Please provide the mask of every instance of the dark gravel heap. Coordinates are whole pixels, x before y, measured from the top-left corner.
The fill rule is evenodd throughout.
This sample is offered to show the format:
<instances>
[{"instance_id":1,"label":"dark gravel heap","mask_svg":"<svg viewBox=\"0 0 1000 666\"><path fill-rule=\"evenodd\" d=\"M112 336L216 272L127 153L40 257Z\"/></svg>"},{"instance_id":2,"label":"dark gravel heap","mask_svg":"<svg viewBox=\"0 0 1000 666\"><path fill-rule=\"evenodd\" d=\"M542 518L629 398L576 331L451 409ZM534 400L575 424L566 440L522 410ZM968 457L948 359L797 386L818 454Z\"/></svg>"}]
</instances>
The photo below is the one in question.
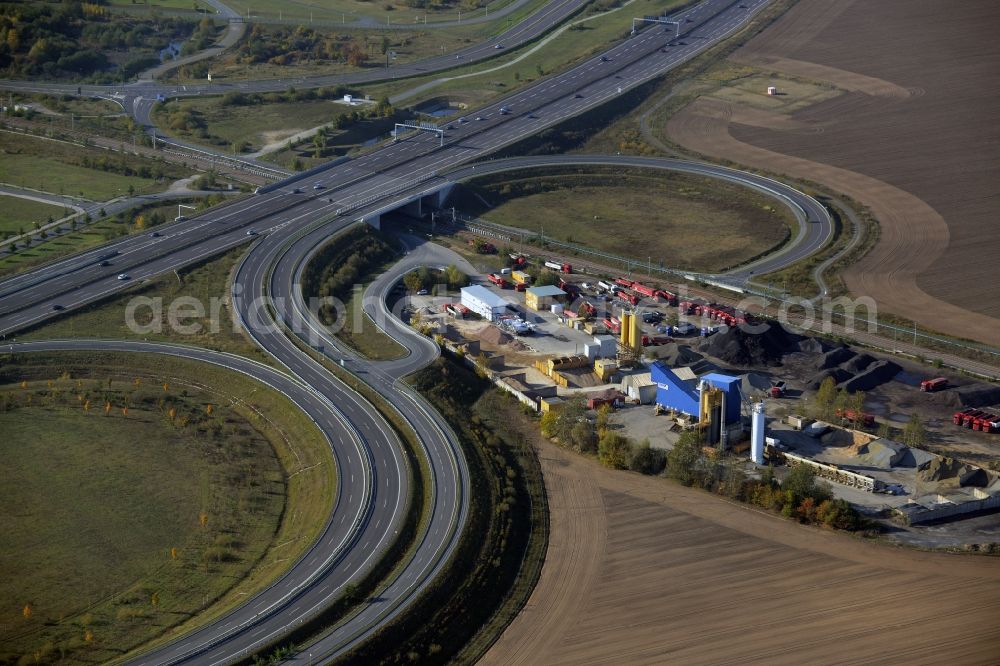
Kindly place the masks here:
<instances>
[{"instance_id":1,"label":"dark gravel heap","mask_svg":"<svg viewBox=\"0 0 1000 666\"><path fill-rule=\"evenodd\" d=\"M699 350L734 366L781 366L783 355L800 351L800 344L805 338L799 335L791 333L778 324L771 323L753 328L760 331L755 333L748 333L740 327L731 327L713 335L704 342Z\"/></svg>"}]
</instances>

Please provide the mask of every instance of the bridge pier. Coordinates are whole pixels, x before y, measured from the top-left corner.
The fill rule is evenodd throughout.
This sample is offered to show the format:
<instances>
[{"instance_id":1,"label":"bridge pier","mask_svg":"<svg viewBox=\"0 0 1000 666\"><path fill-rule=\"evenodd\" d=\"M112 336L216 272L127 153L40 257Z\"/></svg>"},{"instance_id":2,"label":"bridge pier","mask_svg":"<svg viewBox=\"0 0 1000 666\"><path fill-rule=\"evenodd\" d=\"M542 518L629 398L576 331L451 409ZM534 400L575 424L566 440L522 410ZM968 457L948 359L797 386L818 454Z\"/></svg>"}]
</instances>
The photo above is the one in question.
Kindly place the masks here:
<instances>
[{"instance_id":1,"label":"bridge pier","mask_svg":"<svg viewBox=\"0 0 1000 666\"><path fill-rule=\"evenodd\" d=\"M452 190L455 186L455 184L449 182L436 192L434 196L436 197L436 208L441 209L445 209L445 204Z\"/></svg>"},{"instance_id":2,"label":"bridge pier","mask_svg":"<svg viewBox=\"0 0 1000 666\"><path fill-rule=\"evenodd\" d=\"M401 210L410 215L419 219L423 216L423 196L407 203L401 207Z\"/></svg>"}]
</instances>

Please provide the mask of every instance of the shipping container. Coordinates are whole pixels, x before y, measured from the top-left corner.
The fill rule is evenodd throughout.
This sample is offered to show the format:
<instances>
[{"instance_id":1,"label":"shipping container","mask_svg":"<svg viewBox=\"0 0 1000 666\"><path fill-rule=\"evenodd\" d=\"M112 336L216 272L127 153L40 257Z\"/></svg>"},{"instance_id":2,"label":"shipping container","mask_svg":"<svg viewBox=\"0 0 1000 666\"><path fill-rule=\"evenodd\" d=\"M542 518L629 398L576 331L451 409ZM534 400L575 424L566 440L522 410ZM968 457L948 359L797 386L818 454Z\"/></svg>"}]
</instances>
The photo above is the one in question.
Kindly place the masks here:
<instances>
[{"instance_id":1,"label":"shipping container","mask_svg":"<svg viewBox=\"0 0 1000 666\"><path fill-rule=\"evenodd\" d=\"M519 270L515 270L511 272L511 277L515 283L527 285L531 283L531 276L525 272Z\"/></svg>"}]
</instances>

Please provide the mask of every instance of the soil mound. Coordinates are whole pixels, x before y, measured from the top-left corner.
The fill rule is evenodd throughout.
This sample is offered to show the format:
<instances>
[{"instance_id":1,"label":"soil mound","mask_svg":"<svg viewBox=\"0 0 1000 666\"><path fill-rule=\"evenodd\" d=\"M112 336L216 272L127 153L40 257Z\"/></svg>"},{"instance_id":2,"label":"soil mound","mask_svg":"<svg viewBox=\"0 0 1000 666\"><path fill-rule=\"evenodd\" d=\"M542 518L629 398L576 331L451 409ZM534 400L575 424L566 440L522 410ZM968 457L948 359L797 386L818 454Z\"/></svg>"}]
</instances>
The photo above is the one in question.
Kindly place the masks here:
<instances>
[{"instance_id":1,"label":"soil mound","mask_svg":"<svg viewBox=\"0 0 1000 666\"><path fill-rule=\"evenodd\" d=\"M844 346L832 349L821 356L817 361L816 368L822 370L839 366L848 361L858 354L848 347Z\"/></svg>"},{"instance_id":2,"label":"soil mound","mask_svg":"<svg viewBox=\"0 0 1000 666\"><path fill-rule=\"evenodd\" d=\"M857 374L867 369L867 368L877 360L872 356L867 354L859 354L840 366L852 374Z\"/></svg>"},{"instance_id":3,"label":"soil mound","mask_svg":"<svg viewBox=\"0 0 1000 666\"><path fill-rule=\"evenodd\" d=\"M498 328L492 325L487 325L477 331L476 336L482 341L496 345L501 345L510 343L513 339L512 337Z\"/></svg>"},{"instance_id":4,"label":"soil mound","mask_svg":"<svg viewBox=\"0 0 1000 666\"><path fill-rule=\"evenodd\" d=\"M812 381L807 384L806 388L810 390L817 390L827 377L832 377L837 385L848 380L852 379L852 375L848 372L838 367L833 368L826 370L817 374Z\"/></svg>"},{"instance_id":5,"label":"soil mound","mask_svg":"<svg viewBox=\"0 0 1000 666\"><path fill-rule=\"evenodd\" d=\"M869 391L891 380L901 371L901 367L897 364L891 361L882 360L872 364L863 372L846 381L842 382L841 387L851 393L858 391Z\"/></svg>"},{"instance_id":6,"label":"soil mound","mask_svg":"<svg viewBox=\"0 0 1000 666\"><path fill-rule=\"evenodd\" d=\"M786 354L800 351L800 343L804 337L789 332L779 325L771 323L765 326L760 333L747 333L739 327L732 327L709 338L699 349L703 352L734 366L780 366L782 357Z\"/></svg>"},{"instance_id":7,"label":"soil mound","mask_svg":"<svg viewBox=\"0 0 1000 666\"><path fill-rule=\"evenodd\" d=\"M937 457L923 464L918 467L917 476L920 481L943 483L962 487L969 486L984 487L989 483L989 478L985 471L978 467L961 462L953 458L945 457Z\"/></svg>"},{"instance_id":8,"label":"soil mound","mask_svg":"<svg viewBox=\"0 0 1000 666\"><path fill-rule=\"evenodd\" d=\"M969 385L958 387L945 393L951 393L957 397L958 404L963 407L982 407L996 404L1000 404L1000 386L993 385L982 383L975 383Z\"/></svg>"},{"instance_id":9,"label":"soil mound","mask_svg":"<svg viewBox=\"0 0 1000 666\"><path fill-rule=\"evenodd\" d=\"M690 366L704 359L702 355L695 351L689 346L676 343L669 343L669 344L651 348L648 351L672 367Z\"/></svg>"},{"instance_id":10,"label":"soil mound","mask_svg":"<svg viewBox=\"0 0 1000 666\"><path fill-rule=\"evenodd\" d=\"M743 374L741 378L741 392L745 396L769 395L772 384L771 380L766 376L759 373L752 372Z\"/></svg>"}]
</instances>

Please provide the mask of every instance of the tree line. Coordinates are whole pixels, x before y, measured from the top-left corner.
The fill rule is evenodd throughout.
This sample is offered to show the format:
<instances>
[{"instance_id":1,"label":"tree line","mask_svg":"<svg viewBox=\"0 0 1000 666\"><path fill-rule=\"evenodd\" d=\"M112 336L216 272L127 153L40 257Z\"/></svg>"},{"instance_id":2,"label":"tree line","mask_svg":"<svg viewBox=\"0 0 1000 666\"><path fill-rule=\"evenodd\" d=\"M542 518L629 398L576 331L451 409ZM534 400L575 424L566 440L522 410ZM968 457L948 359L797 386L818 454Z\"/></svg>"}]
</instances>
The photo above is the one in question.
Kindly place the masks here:
<instances>
[{"instance_id":1,"label":"tree line","mask_svg":"<svg viewBox=\"0 0 1000 666\"><path fill-rule=\"evenodd\" d=\"M709 492L775 512L804 523L820 524L833 528L853 531L871 528L871 523L863 518L846 500L834 499L829 485L817 479L812 469L803 465L792 467L782 482L776 481L773 468L767 468L759 479L747 475L745 459L725 455L704 447L700 432L694 430L683 432L670 452L651 447L648 440L636 442L616 431L609 423L611 408L606 405L599 408L594 419L590 418L585 404L580 397L563 403L559 408L543 414L538 422L543 435L584 454L595 455L601 464L612 469L629 470L650 475L664 475L687 487L697 487Z\"/></svg>"},{"instance_id":2,"label":"tree line","mask_svg":"<svg viewBox=\"0 0 1000 666\"><path fill-rule=\"evenodd\" d=\"M90 2L34 3L0 3L0 73L9 78L45 77L50 78L63 77L100 82L119 80L159 61L156 53L173 41L183 40L203 28L192 21L176 17L164 17L155 13L144 17L110 12L103 0ZM213 27L212 19L204 19Z\"/></svg>"}]
</instances>

